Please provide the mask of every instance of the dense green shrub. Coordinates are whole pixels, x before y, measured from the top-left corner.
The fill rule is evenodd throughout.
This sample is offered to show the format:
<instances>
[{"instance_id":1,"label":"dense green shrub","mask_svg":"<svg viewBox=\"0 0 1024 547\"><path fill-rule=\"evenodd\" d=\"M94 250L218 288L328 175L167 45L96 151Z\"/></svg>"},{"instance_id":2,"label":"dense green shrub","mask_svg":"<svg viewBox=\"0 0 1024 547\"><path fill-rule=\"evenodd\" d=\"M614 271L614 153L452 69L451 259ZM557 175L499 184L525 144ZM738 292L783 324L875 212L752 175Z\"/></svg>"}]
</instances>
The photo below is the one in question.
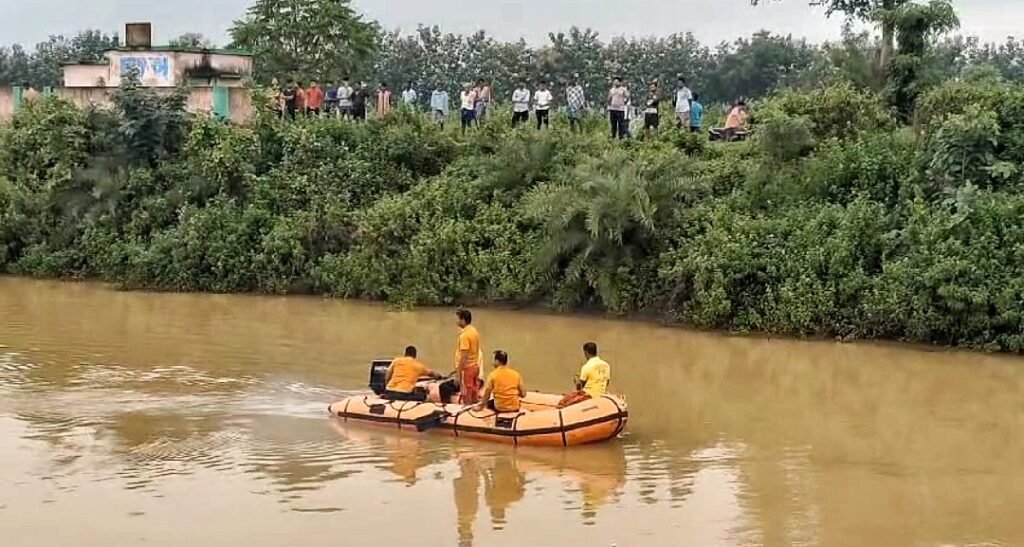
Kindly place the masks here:
<instances>
[{"instance_id":1,"label":"dense green shrub","mask_svg":"<svg viewBox=\"0 0 1024 547\"><path fill-rule=\"evenodd\" d=\"M807 92L785 91L765 101L758 108L768 111L777 110L793 116L805 117L814 124L815 137L825 139L833 137L842 139L864 131L882 131L895 129L896 121L879 97L869 92L859 90L847 83L840 83L835 85L815 89Z\"/></svg>"},{"instance_id":2,"label":"dense green shrub","mask_svg":"<svg viewBox=\"0 0 1024 547\"><path fill-rule=\"evenodd\" d=\"M866 200L858 200L848 205L799 205L756 216L733 210L723 204L709 206L689 219L700 227L689 240L662 255L660 274L666 284L669 297L667 311L675 317L705 327L818 334L857 335L861 327L859 299L871 288L881 268L889 227L884 207Z\"/></svg>"},{"instance_id":3,"label":"dense green shrub","mask_svg":"<svg viewBox=\"0 0 1024 547\"><path fill-rule=\"evenodd\" d=\"M1018 194L993 194L980 192L955 208L942 204L915 203L906 226L902 230L900 249L886 260L883 274L865 304L866 312L864 335L894 337L1017 352L1024 350L1024 231L1020 221L1024 212L1024 198Z\"/></svg>"},{"instance_id":4,"label":"dense green shrub","mask_svg":"<svg viewBox=\"0 0 1024 547\"><path fill-rule=\"evenodd\" d=\"M504 110L464 136L454 123L440 129L425 116L406 110L360 124L326 117L285 122L262 112L245 128L183 112L176 100L127 84L112 109L83 111L55 98L30 104L0 131L0 268L9 272L50 276L97 277L132 287L182 291L308 292L384 300L403 305L501 302L648 315L703 327L845 337L889 337L1015 351L1024 351L1022 312L1024 180L1024 94L1019 87L990 78L938 87L920 99L915 131L899 125L879 97L842 83L805 92L787 91L753 105L754 139L721 144L672 128L623 142L610 141L602 117L588 118L581 134L572 134L558 115L551 131L512 127Z\"/></svg>"}]
</instances>

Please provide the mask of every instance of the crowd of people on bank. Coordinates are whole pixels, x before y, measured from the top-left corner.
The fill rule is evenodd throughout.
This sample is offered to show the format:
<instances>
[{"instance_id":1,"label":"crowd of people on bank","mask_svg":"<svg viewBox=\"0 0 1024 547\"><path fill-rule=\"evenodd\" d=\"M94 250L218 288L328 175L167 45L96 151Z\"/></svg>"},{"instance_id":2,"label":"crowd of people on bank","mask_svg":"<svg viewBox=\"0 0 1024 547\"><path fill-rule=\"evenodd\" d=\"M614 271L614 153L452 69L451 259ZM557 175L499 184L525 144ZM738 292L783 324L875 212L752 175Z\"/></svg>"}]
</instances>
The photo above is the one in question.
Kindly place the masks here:
<instances>
[{"instance_id":1,"label":"crowd of people on bank","mask_svg":"<svg viewBox=\"0 0 1024 547\"><path fill-rule=\"evenodd\" d=\"M526 395L525 385L521 373L511 368L509 354L501 349L493 352L492 371L482 385L482 395L480 376L483 355L480 334L474 325L472 313L468 310L461 309L456 312L456 323L459 329L455 352L454 371L449 375L457 379L459 386L459 403L465 405L475 405L479 411L488 408L497 412L515 412L519 410L521 401ZM441 378L445 376L430 369L419 360L416 347L408 345L403 355L394 359L389 367L386 378L387 386L382 396L388 400L427 401L427 393L417 388L417 382L426 377ZM572 382L574 390L566 395L559 406L566 406L590 398L599 398L607 392L611 376L611 366L599 357L597 343L588 342L583 345L584 363Z\"/></svg>"},{"instance_id":2,"label":"crowd of people on bank","mask_svg":"<svg viewBox=\"0 0 1024 547\"><path fill-rule=\"evenodd\" d=\"M577 74L573 74L557 97L547 81L540 80L532 91L526 81L520 82L509 97L512 108L511 122L514 127L530 123L531 113L537 130L550 127L552 110L560 105L566 114L572 131L581 131L584 116L596 110L607 110L611 138L619 139L629 138L631 121L642 119L644 133L656 133L661 127L662 104L667 100L671 101L674 123L677 128L699 134L704 126L705 108L698 94L692 91L683 77L677 79L675 90L664 92L658 82L651 82L643 99L634 103L631 92L620 77L613 78L612 86L603 102L591 102ZM451 118L453 99L442 83L438 81L428 96L421 96L414 82L409 82L396 98L385 81L372 94L366 83L345 77L338 83L327 81L323 87L314 79L305 87L302 82L289 79L282 87L276 78L271 85L271 103L283 117L331 115L359 121L365 120L370 109L378 116L386 115L395 106L428 110L436 123L442 126ZM486 120L495 101L492 84L487 78L481 78L476 83L466 82L458 96L458 118L463 133ZM731 140L744 136L748 116L747 105L739 100L730 108L723 127L713 128L709 131L713 139Z\"/></svg>"}]
</instances>

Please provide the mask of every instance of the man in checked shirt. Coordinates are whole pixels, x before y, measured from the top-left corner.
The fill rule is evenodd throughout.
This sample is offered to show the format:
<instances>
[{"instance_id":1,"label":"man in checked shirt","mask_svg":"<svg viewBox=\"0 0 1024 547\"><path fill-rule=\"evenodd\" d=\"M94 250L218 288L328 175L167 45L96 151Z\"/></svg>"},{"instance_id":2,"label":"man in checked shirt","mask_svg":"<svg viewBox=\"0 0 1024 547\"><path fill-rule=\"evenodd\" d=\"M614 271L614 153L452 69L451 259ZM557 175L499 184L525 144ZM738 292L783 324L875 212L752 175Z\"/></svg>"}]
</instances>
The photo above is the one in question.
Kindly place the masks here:
<instances>
[{"instance_id":1,"label":"man in checked shirt","mask_svg":"<svg viewBox=\"0 0 1024 547\"><path fill-rule=\"evenodd\" d=\"M581 130L581 121L586 105L585 93L583 87L579 85L578 78L578 74L573 74L566 91L566 104L572 132L576 132Z\"/></svg>"}]
</instances>

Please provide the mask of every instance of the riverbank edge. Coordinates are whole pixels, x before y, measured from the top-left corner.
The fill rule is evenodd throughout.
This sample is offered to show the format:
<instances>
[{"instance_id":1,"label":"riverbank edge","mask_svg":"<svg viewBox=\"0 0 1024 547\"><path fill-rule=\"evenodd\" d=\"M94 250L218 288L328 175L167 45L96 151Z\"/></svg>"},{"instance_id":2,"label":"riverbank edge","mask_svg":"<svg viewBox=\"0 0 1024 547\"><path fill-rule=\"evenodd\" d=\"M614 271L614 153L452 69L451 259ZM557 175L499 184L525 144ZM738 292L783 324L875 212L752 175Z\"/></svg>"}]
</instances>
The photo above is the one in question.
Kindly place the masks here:
<instances>
[{"instance_id":1,"label":"riverbank edge","mask_svg":"<svg viewBox=\"0 0 1024 547\"><path fill-rule=\"evenodd\" d=\"M29 275L10 272L0 272L0 278L8 278L67 283L80 283L102 285L113 291L131 293L215 295L292 298L315 298L320 300L356 302L382 306L393 312L413 311L418 309L431 310L456 310L463 307L478 310L493 310L509 312L522 312L545 316L574 317L650 325L665 328L724 337L768 341L777 340L794 342L827 343L850 345L867 345L886 348L890 347L915 351L943 353L952 352L1006 357L1011 358L1020 356L1012 352L1000 351L977 347L947 345L904 339L805 335L797 333L723 329L706 329L686 322L669 320L664 315L652 312L637 312L618 314L596 309L576 308L563 310L549 305L518 303L506 301L479 301L467 300L458 304L444 305L419 305L395 303L377 299L342 297L311 291L298 291L278 293L254 291L223 292L201 291L175 291L146 286L128 286L98 277L52 276Z\"/></svg>"}]
</instances>

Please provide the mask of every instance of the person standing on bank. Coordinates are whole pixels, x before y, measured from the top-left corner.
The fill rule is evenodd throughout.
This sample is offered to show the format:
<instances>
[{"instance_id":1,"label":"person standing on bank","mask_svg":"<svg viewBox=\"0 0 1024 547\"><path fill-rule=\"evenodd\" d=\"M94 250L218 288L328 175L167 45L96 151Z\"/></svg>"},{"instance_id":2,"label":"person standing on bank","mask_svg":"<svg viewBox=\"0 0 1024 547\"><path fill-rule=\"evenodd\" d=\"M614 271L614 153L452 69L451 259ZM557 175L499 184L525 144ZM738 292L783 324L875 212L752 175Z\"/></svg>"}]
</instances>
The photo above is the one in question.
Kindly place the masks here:
<instances>
[{"instance_id":1,"label":"person standing on bank","mask_svg":"<svg viewBox=\"0 0 1024 547\"><path fill-rule=\"evenodd\" d=\"M291 120L295 120L298 104L298 91L295 81L289 78L285 87L281 92L280 96L284 114Z\"/></svg>"},{"instance_id":2,"label":"person standing on bank","mask_svg":"<svg viewBox=\"0 0 1024 547\"><path fill-rule=\"evenodd\" d=\"M376 114L378 118L384 117L390 112L391 106L391 92L386 82L382 82L378 91L377 97Z\"/></svg>"},{"instance_id":3,"label":"person standing on bank","mask_svg":"<svg viewBox=\"0 0 1024 547\"><path fill-rule=\"evenodd\" d=\"M354 83L351 98L351 115L352 119L358 122L365 121L366 115L367 103L369 99L369 92L366 87L365 82L358 81Z\"/></svg>"},{"instance_id":4,"label":"person standing on bank","mask_svg":"<svg viewBox=\"0 0 1024 547\"><path fill-rule=\"evenodd\" d=\"M592 398L602 397L606 392L610 381L610 365L598 356L598 349L596 343L588 342L582 346L586 361L576 379L576 388L583 391Z\"/></svg>"},{"instance_id":5,"label":"person standing on bank","mask_svg":"<svg viewBox=\"0 0 1024 547\"><path fill-rule=\"evenodd\" d=\"M299 115L303 116L306 114L307 102L307 92L300 80L296 84L296 110Z\"/></svg>"},{"instance_id":6,"label":"person standing on bank","mask_svg":"<svg viewBox=\"0 0 1024 547\"><path fill-rule=\"evenodd\" d=\"M512 121L512 126L516 127L521 124L528 122L529 116L531 93L524 81L512 94L512 104L513 108Z\"/></svg>"},{"instance_id":7,"label":"person standing on bank","mask_svg":"<svg viewBox=\"0 0 1024 547\"><path fill-rule=\"evenodd\" d=\"M325 92L325 96L324 113L328 115L336 115L338 108L338 88L333 81L328 80Z\"/></svg>"},{"instance_id":8,"label":"person standing on bank","mask_svg":"<svg viewBox=\"0 0 1024 547\"><path fill-rule=\"evenodd\" d=\"M346 76L342 78L342 82L338 89L337 95L338 99L338 112L341 117L347 119L352 117L353 113L353 96L355 91L350 83L350 78Z\"/></svg>"},{"instance_id":9,"label":"person standing on bank","mask_svg":"<svg viewBox=\"0 0 1024 547\"><path fill-rule=\"evenodd\" d=\"M649 87L647 101L646 99L644 114L644 128L647 133L656 133L659 127L660 114L659 113L660 99L656 81L652 82Z\"/></svg>"},{"instance_id":10,"label":"person standing on bank","mask_svg":"<svg viewBox=\"0 0 1024 547\"><path fill-rule=\"evenodd\" d=\"M628 129L626 119L626 112L629 102L629 91L623 84L621 78L615 77L613 81L613 85L609 92L608 107L611 132L612 139L624 139Z\"/></svg>"},{"instance_id":11,"label":"person standing on bank","mask_svg":"<svg viewBox=\"0 0 1024 547\"><path fill-rule=\"evenodd\" d=\"M586 106L586 101L585 92L578 80L578 74L573 74L566 91L566 103L570 126L571 131L576 132L582 131L581 122Z\"/></svg>"},{"instance_id":12,"label":"person standing on bank","mask_svg":"<svg viewBox=\"0 0 1024 547\"><path fill-rule=\"evenodd\" d=\"M492 87L487 79L480 78L477 83L474 107L475 113L475 120L478 125L483 124L486 118L491 100Z\"/></svg>"},{"instance_id":13,"label":"person standing on bank","mask_svg":"<svg viewBox=\"0 0 1024 547\"><path fill-rule=\"evenodd\" d=\"M306 95L306 113L310 116L319 116L321 113L325 96L323 89L319 85L315 78L311 83Z\"/></svg>"},{"instance_id":14,"label":"person standing on bank","mask_svg":"<svg viewBox=\"0 0 1024 547\"><path fill-rule=\"evenodd\" d=\"M704 106L699 100L699 95L694 92L691 106L690 129L691 133L700 133L702 128L702 123L704 110Z\"/></svg>"},{"instance_id":15,"label":"person standing on bank","mask_svg":"<svg viewBox=\"0 0 1024 547\"><path fill-rule=\"evenodd\" d=\"M456 312L457 320L457 326L461 329L458 336L455 357L456 371L460 386L460 403L464 405L473 405L479 403L480 350L481 346L479 333L472 323L472 313L465 309L461 309Z\"/></svg>"},{"instance_id":16,"label":"person standing on bank","mask_svg":"<svg viewBox=\"0 0 1024 547\"><path fill-rule=\"evenodd\" d=\"M681 129L687 127L691 121L691 101L694 99L692 93L688 86L686 80L682 77L678 77L676 93L674 102L677 121L677 127Z\"/></svg>"},{"instance_id":17,"label":"person standing on bank","mask_svg":"<svg viewBox=\"0 0 1024 547\"><path fill-rule=\"evenodd\" d=\"M409 107L415 108L418 98L418 94L415 88L414 82L410 81L407 85L406 89L403 91L402 96L403 104Z\"/></svg>"},{"instance_id":18,"label":"person standing on bank","mask_svg":"<svg viewBox=\"0 0 1024 547\"><path fill-rule=\"evenodd\" d=\"M549 127L549 118L551 105L553 101L553 96L551 92L547 87L547 81L541 81L534 95L534 105L536 120L536 125L538 130Z\"/></svg>"},{"instance_id":19,"label":"person standing on bank","mask_svg":"<svg viewBox=\"0 0 1024 547\"><path fill-rule=\"evenodd\" d=\"M460 112L461 129L463 136L467 129L474 123L475 115L476 91L472 84L467 82L464 86L463 90L460 95L461 114Z\"/></svg>"},{"instance_id":20,"label":"person standing on bank","mask_svg":"<svg viewBox=\"0 0 1024 547\"><path fill-rule=\"evenodd\" d=\"M435 122L442 128L444 127L444 121L448 118L450 99L448 92L444 89L442 83L438 81L431 96L430 105L434 115Z\"/></svg>"}]
</instances>

